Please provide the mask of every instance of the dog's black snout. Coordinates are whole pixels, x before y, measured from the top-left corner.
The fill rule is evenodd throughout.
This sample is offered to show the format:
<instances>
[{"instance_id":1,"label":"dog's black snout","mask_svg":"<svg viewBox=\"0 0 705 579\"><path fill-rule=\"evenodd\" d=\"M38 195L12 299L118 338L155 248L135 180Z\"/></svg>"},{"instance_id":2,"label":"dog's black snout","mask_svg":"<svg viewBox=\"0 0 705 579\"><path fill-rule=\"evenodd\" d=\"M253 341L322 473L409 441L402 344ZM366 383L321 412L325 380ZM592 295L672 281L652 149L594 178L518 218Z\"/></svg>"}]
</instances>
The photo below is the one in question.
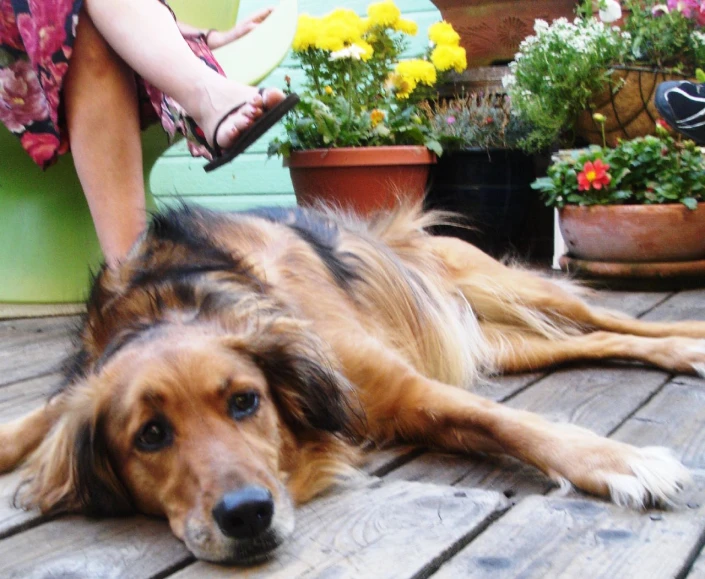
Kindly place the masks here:
<instances>
[{"instance_id":1,"label":"dog's black snout","mask_svg":"<svg viewBox=\"0 0 705 579\"><path fill-rule=\"evenodd\" d=\"M258 486L249 486L226 493L212 510L213 516L222 532L229 537L239 539L253 538L269 528L272 520L274 509L273 499L269 490Z\"/></svg>"}]
</instances>

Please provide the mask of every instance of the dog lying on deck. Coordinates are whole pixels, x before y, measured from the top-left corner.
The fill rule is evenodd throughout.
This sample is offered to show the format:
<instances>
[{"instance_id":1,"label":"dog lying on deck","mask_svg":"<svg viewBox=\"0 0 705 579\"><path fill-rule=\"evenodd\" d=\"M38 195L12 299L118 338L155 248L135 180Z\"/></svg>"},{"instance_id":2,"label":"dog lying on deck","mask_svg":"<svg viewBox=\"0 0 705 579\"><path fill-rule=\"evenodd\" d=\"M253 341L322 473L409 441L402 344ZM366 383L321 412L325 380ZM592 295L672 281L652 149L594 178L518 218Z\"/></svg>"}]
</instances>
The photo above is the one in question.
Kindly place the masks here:
<instances>
[{"instance_id":1,"label":"dog lying on deck","mask_svg":"<svg viewBox=\"0 0 705 579\"><path fill-rule=\"evenodd\" d=\"M634 508L673 503L690 473L663 448L638 448L602 437L574 425L560 424L483 399L469 391L482 374L530 371L573 360L633 359L674 372L703 373L705 322L649 323L590 307L561 286L525 271L506 267L461 240L427 235L438 216L408 207L364 221L330 212L280 209L229 215L185 207L156 216L147 232L117 271L103 270L95 280L78 349L66 365L66 382L41 409L0 428L0 470L7 471L23 462L24 476L16 498L19 504L48 513L78 511L98 516L137 511L167 517L173 531L199 559L247 564L264 558L294 531L294 507L319 493L356 460L361 443L413 442L455 452L507 453L540 469L553 480Z\"/></svg>"}]
</instances>

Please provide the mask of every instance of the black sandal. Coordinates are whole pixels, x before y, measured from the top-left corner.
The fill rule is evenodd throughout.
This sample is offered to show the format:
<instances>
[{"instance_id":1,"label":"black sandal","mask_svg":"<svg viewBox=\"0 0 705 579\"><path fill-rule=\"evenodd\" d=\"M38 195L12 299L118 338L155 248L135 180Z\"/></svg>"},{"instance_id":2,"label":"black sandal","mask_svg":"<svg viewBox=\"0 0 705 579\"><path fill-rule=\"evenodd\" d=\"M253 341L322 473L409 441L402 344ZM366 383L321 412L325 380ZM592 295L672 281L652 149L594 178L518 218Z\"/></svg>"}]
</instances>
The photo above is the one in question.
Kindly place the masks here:
<instances>
[{"instance_id":1,"label":"black sandal","mask_svg":"<svg viewBox=\"0 0 705 579\"><path fill-rule=\"evenodd\" d=\"M298 104L300 99L297 94L292 93L279 103L271 108L263 111L263 114L248 127L242 130L232 145L227 148L221 148L217 143L217 133L223 122L249 102L239 104L224 115L215 128L212 140L213 145L208 147L214 159L205 165L204 170L209 172L233 160L253 144ZM263 98L265 89L261 88L259 92Z\"/></svg>"}]
</instances>

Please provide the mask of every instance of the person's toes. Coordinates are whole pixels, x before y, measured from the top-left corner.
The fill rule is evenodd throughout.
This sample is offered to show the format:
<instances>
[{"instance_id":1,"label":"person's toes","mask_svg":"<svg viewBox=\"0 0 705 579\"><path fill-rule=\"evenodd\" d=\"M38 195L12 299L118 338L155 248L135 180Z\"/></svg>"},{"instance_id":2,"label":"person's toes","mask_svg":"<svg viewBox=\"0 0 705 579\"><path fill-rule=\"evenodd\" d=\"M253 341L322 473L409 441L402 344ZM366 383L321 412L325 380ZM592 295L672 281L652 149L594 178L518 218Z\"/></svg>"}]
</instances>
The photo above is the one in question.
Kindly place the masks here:
<instances>
[{"instance_id":1,"label":"person's toes","mask_svg":"<svg viewBox=\"0 0 705 579\"><path fill-rule=\"evenodd\" d=\"M272 108L282 102L286 97L285 93L281 90L276 88L266 88L262 93L262 99L264 108L268 110Z\"/></svg>"}]
</instances>

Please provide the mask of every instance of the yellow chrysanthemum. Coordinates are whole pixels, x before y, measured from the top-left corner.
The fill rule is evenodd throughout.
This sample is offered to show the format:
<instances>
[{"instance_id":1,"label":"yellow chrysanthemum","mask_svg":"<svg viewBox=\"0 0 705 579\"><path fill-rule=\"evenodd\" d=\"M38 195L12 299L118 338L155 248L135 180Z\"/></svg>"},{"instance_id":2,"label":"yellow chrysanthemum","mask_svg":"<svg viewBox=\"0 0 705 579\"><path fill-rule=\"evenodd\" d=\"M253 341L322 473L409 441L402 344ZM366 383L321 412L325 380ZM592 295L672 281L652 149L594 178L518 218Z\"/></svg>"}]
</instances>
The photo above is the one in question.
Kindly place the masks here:
<instances>
[{"instance_id":1,"label":"yellow chrysanthemum","mask_svg":"<svg viewBox=\"0 0 705 579\"><path fill-rule=\"evenodd\" d=\"M398 99L407 99L417 86L416 82L410 79L402 77L400 74L392 73L387 81L387 85L394 93Z\"/></svg>"},{"instance_id":2,"label":"yellow chrysanthemum","mask_svg":"<svg viewBox=\"0 0 705 579\"><path fill-rule=\"evenodd\" d=\"M416 35L418 31L418 26L416 22L406 19L400 18L394 25L394 29L401 32L406 34L412 36Z\"/></svg>"},{"instance_id":3,"label":"yellow chrysanthemum","mask_svg":"<svg viewBox=\"0 0 705 579\"><path fill-rule=\"evenodd\" d=\"M298 20L296 33L292 45L293 50L296 51L301 52L316 46L317 32L319 27L318 23L318 19L306 14L301 14Z\"/></svg>"},{"instance_id":4,"label":"yellow chrysanthemum","mask_svg":"<svg viewBox=\"0 0 705 579\"><path fill-rule=\"evenodd\" d=\"M345 43L338 34L333 31L328 29L320 31L320 32L317 38L315 47L322 50L333 52L343 49L345 45Z\"/></svg>"},{"instance_id":5,"label":"yellow chrysanthemum","mask_svg":"<svg viewBox=\"0 0 705 579\"><path fill-rule=\"evenodd\" d=\"M460 42L460 36L453 28L451 24L445 21L441 21L434 24L429 27L428 34L430 40L437 45L458 46Z\"/></svg>"},{"instance_id":6,"label":"yellow chrysanthemum","mask_svg":"<svg viewBox=\"0 0 705 579\"><path fill-rule=\"evenodd\" d=\"M431 53L430 57L433 64L437 70L444 72L452 69L459 73L463 71L467 68L467 59L465 49L459 46L438 45Z\"/></svg>"},{"instance_id":7,"label":"yellow chrysanthemum","mask_svg":"<svg viewBox=\"0 0 705 579\"><path fill-rule=\"evenodd\" d=\"M382 2L374 3L369 5L367 11L369 18L370 24L385 27L394 27L395 25L401 17L401 10L396 6L392 0L383 0Z\"/></svg>"},{"instance_id":8,"label":"yellow chrysanthemum","mask_svg":"<svg viewBox=\"0 0 705 579\"><path fill-rule=\"evenodd\" d=\"M370 120L373 127L377 126L381 122L385 119L385 114L383 110L377 109L373 109L370 113Z\"/></svg>"},{"instance_id":9,"label":"yellow chrysanthemum","mask_svg":"<svg viewBox=\"0 0 705 579\"><path fill-rule=\"evenodd\" d=\"M334 51L341 50L344 46L352 44L359 41L364 30L362 20L354 11L346 9L337 9L322 18L318 21L318 35L316 44L316 48L329 51Z\"/></svg>"},{"instance_id":10,"label":"yellow chrysanthemum","mask_svg":"<svg viewBox=\"0 0 705 579\"><path fill-rule=\"evenodd\" d=\"M374 52L373 46L367 42L363 40L358 40L355 44L361 48L365 51L361 53L360 58L364 61L368 61L373 56Z\"/></svg>"},{"instance_id":11,"label":"yellow chrysanthemum","mask_svg":"<svg viewBox=\"0 0 705 579\"><path fill-rule=\"evenodd\" d=\"M437 73L436 69L432 63L421 59L414 59L399 62L394 69L403 79L413 82L415 84L424 84L428 86L432 86L436 83L437 77Z\"/></svg>"}]
</instances>

